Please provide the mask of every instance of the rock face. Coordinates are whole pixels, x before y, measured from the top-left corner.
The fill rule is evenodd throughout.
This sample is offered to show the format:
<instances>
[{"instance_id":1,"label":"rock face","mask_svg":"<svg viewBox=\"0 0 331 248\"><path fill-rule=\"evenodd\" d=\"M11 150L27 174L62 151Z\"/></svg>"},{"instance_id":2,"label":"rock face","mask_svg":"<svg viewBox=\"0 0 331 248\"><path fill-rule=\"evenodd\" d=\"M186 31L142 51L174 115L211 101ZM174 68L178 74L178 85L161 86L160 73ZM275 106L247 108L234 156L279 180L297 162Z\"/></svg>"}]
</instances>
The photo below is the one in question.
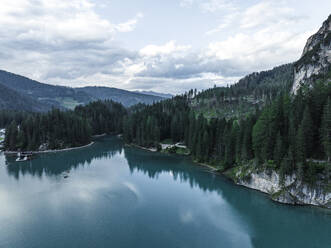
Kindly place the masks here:
<instances>
[{"instance_id":1,"label":"rock face","mask_svg":"<svg viewBox=\"0 0 331 248\"><path fill-rule=\"evenodd\" d=\"M301 58L294 65L294 82L292 88L292 93L296 94L298 90L301 86L306 85L310 86L317 78L330 72L331 66L331 14L323 24L319 31L308 39L304 49Z\"/></svg>"},{"instance_id":2,"label":"rock face","mask_svg":"<svg viewBox=\"0 0 331 248\"><path fill-rule=\"evenodd\" d=\"M331 193L326 190L325 184L321 183L317 183L312 187L298 180L294 174L290 176L286 176L283 182L281 182L280 177L278 173L274 171L270 173L266 172L266 171L258 173L256 172L245 172L250 173L250 177L245 179L240 179L239 174L242 174L242 172L238 170L236 177L237 178L236 183L243 186L261 191L270 195L272 199L278 202L289 204L308 205L312 205L324 207L331 209Z\"/></svg>"}]
</instances>

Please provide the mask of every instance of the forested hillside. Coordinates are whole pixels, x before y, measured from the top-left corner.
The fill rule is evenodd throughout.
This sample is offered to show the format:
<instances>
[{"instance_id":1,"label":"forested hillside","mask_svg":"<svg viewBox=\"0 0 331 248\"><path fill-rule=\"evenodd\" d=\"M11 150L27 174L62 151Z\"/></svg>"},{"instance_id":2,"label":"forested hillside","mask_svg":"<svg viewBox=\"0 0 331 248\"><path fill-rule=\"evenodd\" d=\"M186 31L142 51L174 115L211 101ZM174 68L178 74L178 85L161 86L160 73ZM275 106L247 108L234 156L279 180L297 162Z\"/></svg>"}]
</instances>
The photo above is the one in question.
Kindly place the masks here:
<instances>
[{"instance_id":1,"label":"forested hillside","mask_svg":"<svg viewBox=\"0 0 331 248\"><path fill-rule=\"evenodd\" d=\"M22 95L11 89L4 86L0 84L0 109L13 110L27 111L36 112L41 112L49 110L51 106L47 104L41 104L37 101L30 97Z\"/></svg>"},{"instance_id":2,"label":"forested hillside","mask_svg":"<svg viewBox=\"0 0 331 248\"><path fill-rule=\"evenodd\" d=\"M215 87L204 91L199 94L191 101L191 105L195 112L199 114L201 113L207 118L219 117L232 118L234 117L239 118L255 112L255 111L274 99L282 92L289 92L293 82L293 64L285 64L287 65L278 66L271 70L253 73L243 78L233 85L229 87ZM190 96L194 95L193 90L189 92Z\"/></svg>"},{"instance_id":3,"label":"forested hillside","mask_svg":"<svg viewBox=\"0 0 331 248\"><path fill-rule=\"evenodd\" d=\"M77 92L72 88L67 87L50 85L41 83L22 76L11 73L4 71L0 71L0 84L5 86L21 94L21 95L28 96L39 102L39 105L43 105L52 106L59 108L70 108L74 107L79 104L87 102L91 100L90 96L82 92Z\"/></svg>"},{"instance_id":4,"label":"forested hillside","mask_svg":"<svg viewBox=\"0 0 331 248\"><path fill-rule=\"evenodd\" d=\"M79 116L88 121L92 130L92 135L98 135L106 133L108 134L115 133L121 133L123 125L122 124L123 117L127 115L127 110L119 103L109 100L103 101L99 101L90 103L84 106L77 106L75 109L75 113Z\"/></svg>"},{"instance_id":5,"label":"forested hillside","mask_svg":"<svg viewBox=\"0 0 331 248\"><path fill-rule=\"evenodd\" d=\"M330 170L330 166L326 164L318 164L310 162L316 160L329 160L331 139L330 107L331 85L328 78L315 84L313 88L309 89L302 88L294 98L287 93L281 91L272 98L276 99L267 103L261 111L254 112L242 118L206 118L201 114L197 116L195 110L190 107L193 98L190 93L137 110L124 119L124 138L127 143L133 143L146 147L156 147L161 140L170 139L174 142L184 142L190 150L193 157L196 161L212 164L222 170L251 161L258 167L269 167L281 171L283 175L292 173L296 171L303 177L308 178L313 177L316 173Z\"/></svg>"}]
</instances>

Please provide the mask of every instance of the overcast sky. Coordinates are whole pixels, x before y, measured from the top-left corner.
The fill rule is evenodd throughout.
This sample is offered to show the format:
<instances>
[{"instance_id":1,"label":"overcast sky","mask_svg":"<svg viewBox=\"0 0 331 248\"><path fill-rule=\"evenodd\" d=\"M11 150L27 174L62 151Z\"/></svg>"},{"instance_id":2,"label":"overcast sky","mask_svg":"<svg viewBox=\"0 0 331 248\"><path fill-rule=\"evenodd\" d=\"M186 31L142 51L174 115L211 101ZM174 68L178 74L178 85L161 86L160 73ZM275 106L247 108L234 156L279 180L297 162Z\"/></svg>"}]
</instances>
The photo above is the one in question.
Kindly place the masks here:
<instances>
[{"instance_id":1,"label":"overcast sky","mask_svg":"<svg viewBox=\"0 0 331 248\"><path fill-rule=\"evenodd\" d=\"M77 87L89 85L102 85L132 90L152 90L167 93L181 93L192 88L204 89L215 85L220 86L235 82L241 77L251 72L269 69L281 64L294 61L299 58L308 36L314 34L331 12L331 0L275 0L269 1L247 0L64 0L0 0L0 69L23 75L46 83Z\"/></svg>"}]
</instances>

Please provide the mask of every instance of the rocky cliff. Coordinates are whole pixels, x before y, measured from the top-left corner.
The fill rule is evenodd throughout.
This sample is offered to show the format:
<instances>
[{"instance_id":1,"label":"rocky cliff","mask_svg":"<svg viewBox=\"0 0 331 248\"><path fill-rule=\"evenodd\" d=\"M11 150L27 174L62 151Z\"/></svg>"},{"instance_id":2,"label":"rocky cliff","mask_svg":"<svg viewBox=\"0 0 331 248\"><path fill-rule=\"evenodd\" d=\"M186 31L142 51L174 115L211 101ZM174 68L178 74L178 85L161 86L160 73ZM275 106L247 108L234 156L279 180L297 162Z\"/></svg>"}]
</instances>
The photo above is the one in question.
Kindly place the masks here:
<instances>
[{"instance_id":1,"label":"rocky cliff","mask_svg":"<svg viewBox=\"0 0 331 248\"><path fill-rule=\"evenodd\" d=\"M252 168L246 167L241 167L234 172L232 178L237 184L269 194L274 201L288 204L299 205L311 205L323 207L331 209L331 191L329 187L331 182L326 182L322 176L320 181L315 182L313 186L299 180L295 174L286 176L282 181L278 172L272 171L256 171Z\"/></svg>"},{"instance_id":2,"label":"rocky cliff","mask_svg":"<svg viewBox=\"0 0 331 248\"><path fill-rule=\"evenodd\" d=\"M303 51L301 58L294 64L294 81L292 89L292 93L296 94L299 88L304 85L310 86L316 79L330 72L331 66L331 14L316 34L313 35L308 39Z\"/></svg>"}]
</instances>

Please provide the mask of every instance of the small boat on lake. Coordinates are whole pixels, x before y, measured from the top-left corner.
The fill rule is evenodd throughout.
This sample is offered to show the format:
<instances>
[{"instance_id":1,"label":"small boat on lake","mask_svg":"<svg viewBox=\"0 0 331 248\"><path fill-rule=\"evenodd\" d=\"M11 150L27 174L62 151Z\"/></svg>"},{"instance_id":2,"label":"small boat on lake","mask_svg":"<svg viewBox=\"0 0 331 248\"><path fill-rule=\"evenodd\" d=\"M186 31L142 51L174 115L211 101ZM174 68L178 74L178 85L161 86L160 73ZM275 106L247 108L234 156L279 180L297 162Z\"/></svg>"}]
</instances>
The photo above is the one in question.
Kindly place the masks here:
<instances>
[{"instance_id":1,"label":"small boat on lake","mask_svg":"<svg viewBox=\"0 0 331 248\"><path fill-rule=\"evenodd\" d=\"M19 152L17 155L16 163L17 162L22 162L27 161L32 159L32 155L34 154L27 152Z\"/></svg>"}]
</instances>

